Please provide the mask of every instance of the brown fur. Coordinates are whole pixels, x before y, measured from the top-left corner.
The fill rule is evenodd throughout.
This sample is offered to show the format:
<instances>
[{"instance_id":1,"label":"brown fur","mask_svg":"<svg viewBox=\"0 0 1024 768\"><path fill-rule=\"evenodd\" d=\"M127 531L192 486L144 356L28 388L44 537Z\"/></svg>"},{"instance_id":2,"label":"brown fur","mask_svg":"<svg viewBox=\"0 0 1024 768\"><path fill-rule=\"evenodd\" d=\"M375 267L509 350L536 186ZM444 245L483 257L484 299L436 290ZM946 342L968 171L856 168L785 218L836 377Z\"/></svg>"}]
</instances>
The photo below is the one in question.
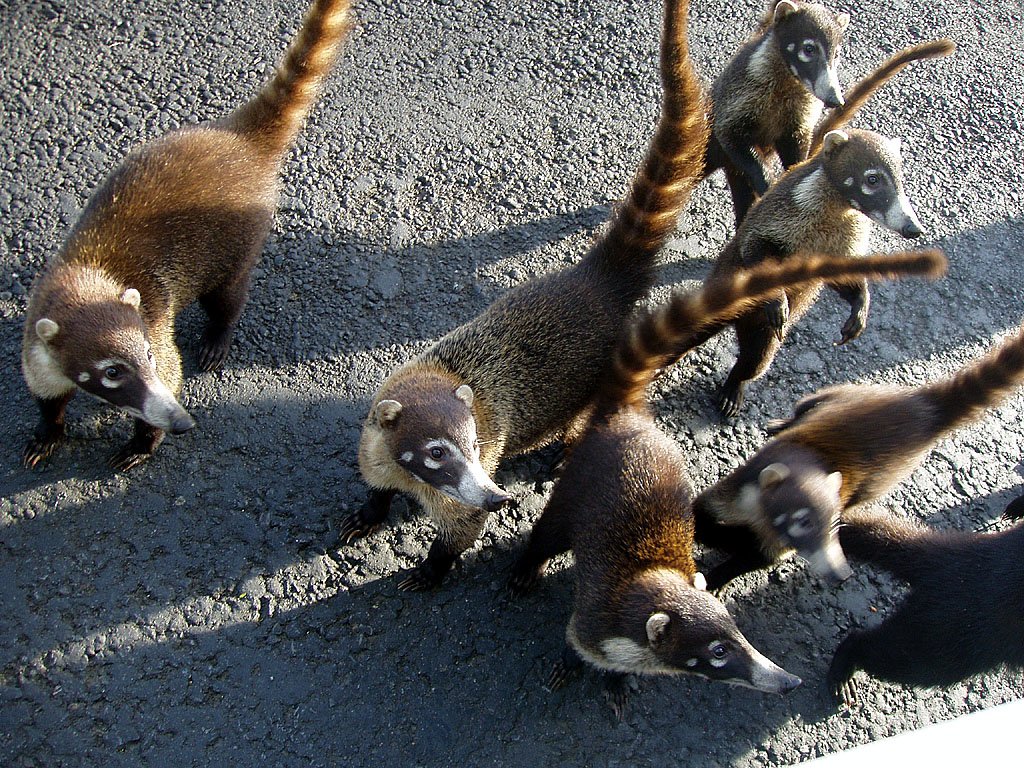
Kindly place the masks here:
<instances>
[{"instance_id":1,"label":"brown fur","mask_svg":"<svg viewBox=\"0 0 1024 768\"><path fill-rule=\"evenodd\" d=\"M636 302L653 284L658 250L673 229L679 212L699 177L708 128L700 83L690 63L686 34L686 2L668 4L663 31L661 70L664 94L660 121L628 198L602 238L576 267L529 281L508 293L475 319L453 331L390 377L376 394L360 445L360 468L372 492L369 506L347 518L341 534L346 541L359 537L384 520L391 490L409 490L409 475L383 447L416 435L427 438L428 409L403 409L387 440L381 438L381 426L372 416L380 401L391 399L394 382L430 370L444 370L456 382L469 385L474 393L472 411L482 438L480 460L489 475L502 456L518 454L559 439L571 440L585 421L617 335ZM438 583L453 561L480 534L486 514L463 505L439 504L428 484L413 482L413 492L443 530L426 561L402 586L418 590ZM446 535L456 518L472 521L457 538ZM450 391L437 391L439 401L450 397Z\"/></svg>"},{"instance_id":2,"label":"brown fur","mask_svg":"<svg viewBox=\"0 0 1024 768\"><path fill-rule=\"evenodd\" d=\"M844 385L826 388L797 402L792 418L769 425L774 437L746 463L700 496L699 503L708 514L708 522L724 525L749 525L750 515L760 518L758 540L765 553L787 548L770 521L789 514L799 506L807 508L824 531L838 522L846 509L876 499L908 476L942 436L980 416L986 408L996 405L1024 381L1024 328L1019 332L977 362L949 378L915 388L886 385ZM759 471L771 464L787 466L789 474L773 489L770 501L763 495L741 521L736 503L746 485L755 484ZM739 563L733 563L724 573L732 576L766 563L750 554L748 542L731 542L724 535L720 540L723 548L738 553ZM807 488L819 478L836 473L842 483L826 492L809 492Z\"/></svg>"},{"instance_id":3,"label":"brown fur","mask_svg":"<svg viewBox=\"0 0 1024 768\"><path fill-rule=\"evenodd\" d=\"M274 77L254 99L220 121L177 130L131 153L94 194L57 257L34 287L26 319L23 360L27 383L43 409L43 421L25 452L25 464L30 467L49 457L63 438L63 404L53 413L55 401L69 399L80 377L98 359L125 359L128 371L144 369L146 361L117 345L119 323L136 329L151 343L158 377L176 398L182 383L181 359L173 337L174 317L198 298L211 318L202 341L200 367L208 371L222 365L248 294L249 276L269 231L279 192L279 170L285 151L299 129L348 27L348 0L316 0ZM125 469L149 456L163 438L163 431L138 419L135 439L111 460L117 468ZM139 291L141 323L124 317L119 297L129 288ZM37 324L43 317L55 321L61 332L45 341L37 333ZM52 371L37 371L41 344L45 347Z\"/></svg>"}]
</instances>

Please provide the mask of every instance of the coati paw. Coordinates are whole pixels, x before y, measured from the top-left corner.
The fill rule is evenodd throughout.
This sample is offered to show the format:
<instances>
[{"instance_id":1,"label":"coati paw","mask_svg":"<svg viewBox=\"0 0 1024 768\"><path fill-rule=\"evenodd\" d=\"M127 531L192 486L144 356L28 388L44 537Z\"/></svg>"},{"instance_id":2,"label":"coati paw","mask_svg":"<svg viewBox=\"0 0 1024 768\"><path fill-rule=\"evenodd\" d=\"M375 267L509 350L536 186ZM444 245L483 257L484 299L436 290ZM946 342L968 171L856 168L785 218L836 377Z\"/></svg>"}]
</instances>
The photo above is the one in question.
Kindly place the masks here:
<instances>
[{"instance_id":1,"label":"coati paw","mask_svg":"<svg viewBox=\"0 0 1024 768\"><path fill-rule=\"evenodd\" d=\"M563 658L554 663L543 687L549 692L554 692L562 688L574 679L579 672L580 664L568 662Z\"/></svg>"},{"instance_id":2,"label":"coati paw","mask_svg":"<svg viewBox=\"0 0 1024 768\"><path fill-rule=\"evenodd\" d=\"M830 691L836 703L842 705L849 707L856 705L858 698L858 688L855 680L852 676L840 681L830 679L829 684Z\"/></svg>"},{"instance_id":3,"label":"coati paw","mask_svg":"<svg viewBox=\"0 0 1024 768\"><path fill-rule=\"evenodd\" d=\"M624 674L617 674L611 675L605 674L605 685L603 694L606 702L611 708L617 720L622 721L624 717L626 708L630 697L630 685L629 676Z\"/></svg>"},{"instance_id":4,"label":"coati paw","mask_svg":"<svg viewBox=\"0 0 1024 768\"><path fill-rule=\"evenodd\" d=\"M785 327L788 321L789 315L789 308L786 300L781 299L771 301L766 304L764 309L767 323L770 328L777 339L781 342L784 337Z\"/></svg>"},{"instance_id":5,"label":"coati paw","mask_svg":"<svg viewBox=\"0 0 1024 768\"><path fill-rule=\"evenodd\" d=\"M510 596L514 598L519 598L523 597L533 590L540 582L545 571L545 563L538 567L524 567L517 564L514 569L508 583L508 591Z\"/></svg>"},{"instance_id":6,"label":"coati paw","mask_svg":"<svg viewBox=\"0 0 1024 768\"><path fill-rule=\"evenodd\" d=\"M41 463L45 463L55 452L63 442L63 435L55 438L51 437L42 438L36 437L28 442L23 452L22 459L23 466L27 469L34 469Z\"/></svg>"},{"instance_id":7,"label":"coati paw","mask_svg":"<svg viewBox=\"0 0 1024 768\"><path fill-rule=\"evenodd\" d=\"M379 524L374 524L366 522L363 517L360 510L356 510L345 517L341 525L339 533L339 542L343 545L349 545L358 540L374 532L382 526Z\"/></svg>"},{"instance_id":8,"label":"coati paw","mask_svg":"<svg viewBox=\"0 0 1024 768\"><path fill-rule=\"evenodd\" d=\"M211 372L222 367L228 356L231 347L233 336L233 331L212 332L208 329L203 335L201 340L198 363L199 369L204 372Z\"/></svg>"},{"instance_id":9,"label":"coati paw","mask_svg":"<svg viewBox=\"0 0 1024 768\"><path fill-rule=\"evenodd\" d=\"M115 471L122 472L126 471L143 463L151 457L153 453L145 452L140 452L133 443L129 443L123 448L108 458L107 465Z\"/></svg>"},{"instance_id":10,"label":"coati paw","mask_svg":"<svg viewBox=\"0 0 1024 768\"><path fill-rule=\"evenodd\" d=\"M1005 509L1002 515L1002 519L1016 521L1024 518L1024 495L1022 495L1010 502Z\"/></svg>"},{"instance_id":11,"label":"coati paw","mask_svg":"<svg viewBox=\"0 0 1024 768\"><path fill-rule=\"evenodd\" d=\"M859 337L866 326L866 318L858 314L851 314L841 330L841 337L836 345L843 345Z\"/></svg>"},{"instance_id":12,"label":"coati paw","mask_svg":"<svg viewBox=\"0 0 1024 768\"><path fill-rule=\"evenodd\" d=\"M729 420L737 417L742 407L744 399L742 389L727 387L723 387L719 392L718 404L719 410L724 419Z\"/></svg>"},{"instance_id":13,"label":"coati paw","mask_svg":"<svg viewBox=\"0 0 1024 768\"><path fill-rule=\"evenodd\" d=\"M444 574L437 574L433 568L424 563L408 572L408 574L398 584L399 591L418 592L429 591L439 586L443 580Z\"/></svg>"}]
</instances>

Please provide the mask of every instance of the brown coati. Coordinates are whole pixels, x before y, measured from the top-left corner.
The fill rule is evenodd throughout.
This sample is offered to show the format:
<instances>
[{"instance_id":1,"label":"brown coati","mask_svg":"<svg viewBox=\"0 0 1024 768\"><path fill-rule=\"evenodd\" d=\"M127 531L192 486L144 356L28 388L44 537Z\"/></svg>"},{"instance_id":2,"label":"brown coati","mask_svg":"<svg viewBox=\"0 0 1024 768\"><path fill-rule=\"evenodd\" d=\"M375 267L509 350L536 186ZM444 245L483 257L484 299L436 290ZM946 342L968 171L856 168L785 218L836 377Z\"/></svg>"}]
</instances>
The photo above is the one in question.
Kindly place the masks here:
<instances>
[{"instance_id":1,"label":"brown coati","mask_svg":"<svg viewBox=\"0 0 1024 768\"><path fill-rule=\"evenodd\" d=\"M786 169L806 158L814 127L822 112L822 106L837 107L844 104L835 64L850 18L847 13L835 13L821 5L793 0L778 0L750 39L740 47L712 86L713 126L706 159L706 174L723 167L732 192L737 222L742 221L754 199L764 195L769 185L764 159L775 153Z\"/></svg>"},{"instance_id":2,"label":"brown coati","mask_svg":"<svg viewBox=\"0 0 1024 768\"><path fill-rule=\"evenodd\" d=\"M937 531L888 514L858 510L845 513L839 535L843 548L851 558L873 563L909 584L910 590L900 606L877 627L850 632L840 644L828 669L828 687L838 701L851 705L857 700L857 687L853 675L857 668L884 680L920 687L945 686L1004 665L1024 668L1024 524L991 534L956 531Z\"/></svg>"},{"instance_id":3,"label":"brown coati","mask_svg":"<svg viewBox=\"0 0 1024 768\"><path fill-rule=\"evenodd\" d=\"M848 257L866 252L871 219L911 239L923 231L904 189L898 142L867 130L831 131L824 138L822 151L786 172L751 210L713 265L709 279L715 279L739 269L749 268L766 260L785 259L799 253L821 253ZM705 329L705 340L731 324L735 327L739 349L737 360L718 393L720 410L727 419L736 416L742 405L746 383L762 375L779 349L788 328L810 307L820 291L821 283L779 292L778 296L730 321ZM867 323L870 296L865 280L831 284L851 308L838 343L844 344L858 337Z\"/></svg>"},{"instance_id":4,"label":"brown coati","mask_svg":"<svg viewBox=\"0 0 1024 768\"><path fill-rule=\"evenodd\" d=\"M212 371L223 363L247 297L251 272L270 228L279 193L279 170L286 151L299 130L348 28L349 0L315 0L273 79L250 101L222 120L177 130L132 152L95 192L59 253L36 283L30 298L23 340L22 365L25 380L39 406L42 418L22 457L29 469L51 456L65 437L65 407L78 388L135 416L134 438L109 460L114 469L125 470L149 458L168 431L176 435L194 427L194 421L177 400L182 384L181 358L173 338L175 315L197 299L210 317L201 341L199 368Z\"/></svg>"},{"instance_id":5,"label":"brown coati","mask_svg":"<svg viewBox=\"0 0 1024 768\"><path fill-rule=\"evenodd\" d=\"M758 653L742 635L722 603L707 591L693 560L694 518L690 507L694 496L682 449L658 428L644 398L647 383L681 340L689 338L698 326L789 283L827 277L865 275L873 278L934 270L941 261L935 252L860 259L796 259L780 264L767 264L708 283L695 293L675 293L669 302L633 325L624 335L586 431L566 461L564 470L516 565L509 585L514 594L524 593L539 581L550 558L571 549L575 555L576 600L566 633L567 647L548 684L558 688L584 660L606 673L610 700L620 717L625 698L625 673L668 674L689 673L776 693L787 692L800 682Z\"/></svg>"},{"instance_id":6,"label":"brown coati","mask_svg":"<svg viewBox=\"0 0 1024 768\"><path fill-rule=\"evenodd\" d=\"M502 457L522 453L560 439L570 443L583 424L623 323L655 280L657 254L699 177L708 129L702 89L690 62L686 32L687 0L669 0L665 9L660 62L664 93L660 121L627 200L617 212L606 232L577 266L538 278L515 288L474 319L446 335L431 348L392 374L375 396L359 444L359 465L370 492L367 504L344 519L340 536L345 543L367 534L385 520L393 495L400 490L416 498L441 529L424 562L399 584L402 589L419 590L438 585L460 554L476 540L489 513L509 499L490 479Z\"/></svg>"},{"instance_id":7,"label":"brown coati","mask_svg":"<svg viewBox=\"0 0 1024 768\"><path fill-rule=\"evenodd\" d=\"M769 424L769 433L775 436L747 462L700 495L696 503L699 540L729 552L731 557L708 575L709 585L720 586L731 578L772 562L787 550L821 551L819 543L844 518L848 509L878 498L910 474L941 437L982 415L986 408L996 405L1024 380L1024 328L1018 333L977 362L949 378L915 388L898 386L849 384L823 389L797 402L792 418ZM826 558L808 558L817 572L841 578L850 572L837 545Z\"/></svg>"}]
</instances>

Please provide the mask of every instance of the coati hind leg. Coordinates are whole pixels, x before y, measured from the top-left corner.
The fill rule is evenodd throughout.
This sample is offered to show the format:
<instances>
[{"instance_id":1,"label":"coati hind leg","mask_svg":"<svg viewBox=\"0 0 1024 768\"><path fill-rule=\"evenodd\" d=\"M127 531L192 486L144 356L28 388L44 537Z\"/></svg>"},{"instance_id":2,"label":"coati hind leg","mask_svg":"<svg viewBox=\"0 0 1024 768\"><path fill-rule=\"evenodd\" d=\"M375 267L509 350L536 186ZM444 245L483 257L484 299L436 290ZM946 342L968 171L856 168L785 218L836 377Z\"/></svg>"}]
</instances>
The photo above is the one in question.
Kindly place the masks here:
<instances>
[{"instance_id":1,"label":"coati hind leg","mask_svg":"<svg viewBox=\"0 0 1024 768\"><path fill-rule=\"evenodd\" d=\"M930 680L921 677L921 669L927 665L923 660L929 658L933 638L928 637L930 629L928 622L907 621L915 612L908 614L903 607L874 629L851 631L836 650L827 675L827 684L837 703L851 706L857 702L857 685L853 678L855 671L859 669L879 679L910 684L940 684L940 679Z\"/></svg>"},{"instance_id":2,"label":"coati hind leg","mask_svg":"<svg viewBox=\"0 0 1024 768\"><path fill-rule=\"evenodd\" d=\"M569 550L572 545L570 520L556 499L549 503L531 532L528 544L515 564L508 586L510 594L514 597L521 597L534 588L543 576L549 560L553 557Z\"/></svg>"},{"instance_id":3,"label":"coati hind leg","mask_svg":"<svg viewBox=\"0 0 1024 768\"><path fill-rule=\"evenodd\" d=\"M850 305L850 314L841 331L841 338L838 344L842 345L857 338L863 332L867 322L870 303L870 295L866 279L851 283L829 285L832 289L836 291L840 297Z\"/></svg>"},{"instance_id":4,"label":"coati hind leg","mask_svg":"<svg viewBox=\"0 0 1024 768\"><path fill-rule=\"evenodd\" d=\"M208 315L208 324L201 337L199 355L199 368L203 371L212 371L221 367L225 361L230 349L237 324L248 298L251 271L247 268L241 270L220 286L200 296L199 302Z\"/></svg>"},{"instance_id":5,"label":"coati hind leg","mask_svg":"<svg viewBox=\"0 0 1024 768\"><path fill-rule=\"evenodd\" d=\"M53 398L35 398L40 412L40 418L31 440L26 444L22 459L24 468L30 469L49 459L65 440L65 415L66 407L76 391L72 388L67 394Z\"/></svg>"},{"instance_id":6,"label":"coati hind leg","mask_svg":"<svg viewBox=\"0 0 1024 768\"><path fill-rule=\"evenodd\" d=\"M719 391L719 410L727 420L737 416L743 404L746 384L759 376L767 369L781 345L781 333L777 335L761 318L761 308L755 308L752 312L738 319L735 324L739 351L737 360Z\"/></svg>"},{"instance_id":7,"label":"coati hind leg","mask_svg":"<svg viewBox=\"0 0 1024 768\"><path fill-rule=\"evenodd\" d=\"M440 531L430 548L426 559L399 582L398 586L401 591L424 591L432 589L439 585L463 552L473 545L483 530L489 512L459 504L451 501L445 513L445 518L438 520Z\"/></svg>"}]
</instances>

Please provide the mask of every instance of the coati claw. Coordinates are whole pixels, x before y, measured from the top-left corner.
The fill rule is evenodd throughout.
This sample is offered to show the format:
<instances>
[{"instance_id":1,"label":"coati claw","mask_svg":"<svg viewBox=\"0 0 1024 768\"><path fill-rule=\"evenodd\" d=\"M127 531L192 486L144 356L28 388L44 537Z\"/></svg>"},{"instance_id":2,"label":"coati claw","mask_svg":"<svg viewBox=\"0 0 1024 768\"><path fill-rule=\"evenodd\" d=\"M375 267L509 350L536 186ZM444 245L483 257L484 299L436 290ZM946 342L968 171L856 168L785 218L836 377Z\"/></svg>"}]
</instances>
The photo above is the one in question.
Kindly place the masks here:
<instances>
[{"instance_id":1,"label":"coati claw","mask_svg":"<svg viewBox=\"0 0 1024 768\"><path fill-rule=\"evenodd\" d=\"M629 676L621 673L605 673L605 685L603 694L606 701L611 708L617 720L622 721L625 713L625 709L630 697Z\"/></svg>"},{"instance_id":2,"label":"coati claw","mask_svg":"<svg viewBox=\"0 0 1024 768\"><path fill-rule=\"evenodd\" d=\"M741 390L731 388L727 389L724 386L719 392L718 408L721 414L726 420L735 418L740 412L743 402L743 394Z\"/></svg>"},{"instance_id":3,"label":"coati claw","mask_svg":"<svg viewBox=\"0 0 1024 768\"><path fill-rule=\"evenodd\" d=\"M844 325L841 332L841 337L837 344L841 346L859 337L863 331L866 324L864 318L857 314L852 314Z\"/></svg>"},{"instance_id":4,"label":"coati claw","mask_svg":"<svg viewBox=\"0 0 1024 768\"><path fill-rule=\"evenodd\" d=\"M35 438L28 442L23 452L22 460L23 466L27 469L34 469L41 463L46 463L63 442L63 438L53 439L47 439Z\"/></svg>"},{"instance_id":5,"label":"coati claw","mask_svg":"<svg viewBox=\"0 0 1024 768\"><path fill-rule=\"evenodd\" d=\"M562 688L575 677L578 672L581 665L580 663L568 663L564 656L553 665L544 685L545 689L550 692L554 692Z\"/></svg>"},{"instance_id":6,"label":"coati claw","mask_svg":"<svg viewBox=\"0 0 1024 768\"><path fill-rule=\"evenodd\" d=\"M837 704L849 707L855 706L858 701L858 688L855 680L851 676L843 681L831 681L829 686L832 694Z\"/></svg>"},{"instance_id":7,"label":"coati claw","mask_svg":"<svg viewBox=\"0 0 1024 768\"><path fill-rule=\"evenodd\" d=\"M1015 521L1024 518L1024 495L1022 495L1010 502L1005 509L1001 517L1006 520L1013 520Z\"/></svg>"},{"instance_id":8,"label":"coati claw","mask_svg":"<svg viewBox=\"0 0 1024 768\"><path fill-rule=\"evenodd\" d=\"M112 470L121 472L126 471L143 463L151 457L152 453L144 453L138 452L133 444L129 443L126 447L109 457L107 464Z\"/></svg>"},{"instance_id":9,"label":"coati claw","mask_svg":"<svg viewBox=\"0 0 1024 768\"><path fill-rule=\"evenodd\" d=\"M520 598L526 595L534 589L540 581L544 572L544 567L530 569L520 568L517 564L507 586L509 595L514 598Z\"/></svg>"},{"instance_id":10,"label":"coati claw","mask_svg":"<svg viewBox=\"0 0 1024 768\"><path fill-rule=\"evenodd\" d=\"M349 545L358 540L374 532L381 527L380 524L373 524L365 522L361 514L361 510L356 510L345 517L339 531L339 542L343 545Z\"/></svg>"},{"instance_id":11,"label":"coati claw","mask_svg":"<svg viewBox=\"0 0 1024 768\"><path fill-rule=\"evenodd\" d=\"M428 591L438 587L443 579L443 574L438 576L434 570L425 564L423 564L411 570L406 577L401 580L398 585L399 590L410 592L419 592Z\"/></svg>"},{"instance_id":12,"label":"coati claw","mask_svg":"<svg viewBox=\"0 0 1024 768\"><path fill-rule=\"evenodd\" d=\"M205 332L201 342L198 363L199 370L205 372L211 372L221 368L228 356L230 350L233 334L228 334L226 340L221 333L219 338L211 339Z\"/></svg>"},{"instance_id":13,"label":"coati claw","mask_svg":"<svg viewBox=\"0 0 1024 768\"><path fill-rule=\"evenodd\" d=\"M772 330L776 338L781 342L784 337L785 326L788 321L789 309L787 301L784 299L776 299L766 303L764 309L768 325Z\"/></svg>"}]
</instances>

